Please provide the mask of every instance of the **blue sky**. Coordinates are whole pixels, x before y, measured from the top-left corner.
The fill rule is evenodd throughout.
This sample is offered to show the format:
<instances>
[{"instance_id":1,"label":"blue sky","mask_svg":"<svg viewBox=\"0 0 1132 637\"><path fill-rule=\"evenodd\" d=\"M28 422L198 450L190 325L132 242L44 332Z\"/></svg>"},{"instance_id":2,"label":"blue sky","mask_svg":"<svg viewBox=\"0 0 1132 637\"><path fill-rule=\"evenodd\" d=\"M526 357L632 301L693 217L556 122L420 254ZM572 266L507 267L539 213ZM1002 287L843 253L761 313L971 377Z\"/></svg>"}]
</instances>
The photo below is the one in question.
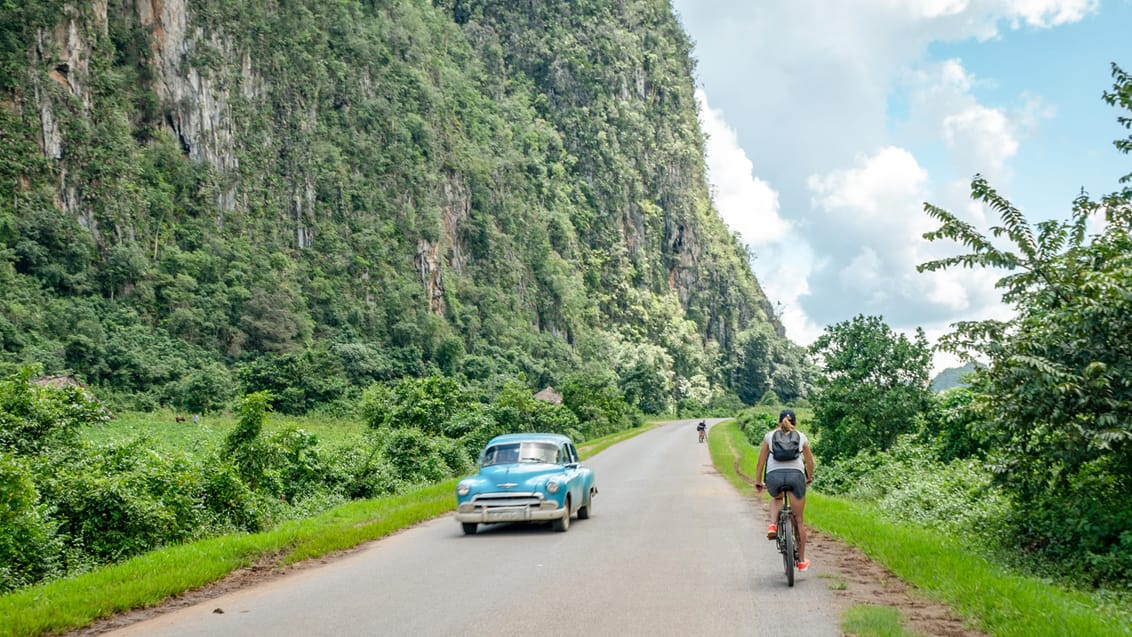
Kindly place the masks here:
<instances>
[{"instance_id":1,"label":"blue sky","mask_svg":"<svg viewBox=\"0 0 1132 637\"><path fill-rule=\"evenodd\" d=\"M786 2L743 0L671 0L694 44L702 126L708 137L707 162L715 206L728 225L753 249L755 274L779 309L789 337L802 345L812 342L826 326L863 314L882 316L893 329L909 332L921 326L933 341L956 321L1009 316L992 285L1001 273L964 270L916 274L916 264L961 251L957 245L922 240L923 232L936 227L923 212L924 201L943 207L984 230L999 220L969 200L969 181L976 172L984 175L1032 220L1066 218L1081 187L1098 196L1117 189L1117 178L1132 171L1132 159L1117 152L1111 142L1129 133L1115 122L1119 112L1102 101L1101 92L1111 89L1110 62L1132 72L1132 0L793 0ZM940 355L937 370L955 362Z\"/></svg>"}]
</instances>

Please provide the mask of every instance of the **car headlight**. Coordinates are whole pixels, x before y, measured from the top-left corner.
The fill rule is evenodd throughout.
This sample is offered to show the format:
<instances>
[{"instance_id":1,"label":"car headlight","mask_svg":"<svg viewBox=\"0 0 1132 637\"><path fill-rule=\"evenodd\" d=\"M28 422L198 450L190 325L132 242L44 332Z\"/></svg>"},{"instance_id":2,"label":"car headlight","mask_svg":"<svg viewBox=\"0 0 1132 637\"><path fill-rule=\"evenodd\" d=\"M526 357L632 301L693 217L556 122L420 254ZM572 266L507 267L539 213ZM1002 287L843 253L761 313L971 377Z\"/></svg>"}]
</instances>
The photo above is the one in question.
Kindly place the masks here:
<instances>
[{"instance_id":1,"label":"car headlight","mask_svg":"<svg viewBox=\"0 0 1132 637\"><path fill-rule=\"evenodd\" d=\"M457 495L462 497L468 495L471 489L469 484L462 482L457 485L456 491Z\"/></svg>"},{"instance_id":2,"label":"car headlight","mask_svg":"<svg viewBox=\"0 0 1132 637\"><path fill-rule=\"evenodd\" d=\"M546 485L546 489L548 493L553 494L557 493L560 487L559 480L553 479L548 481Z\"/></svg>"}]
</instances>

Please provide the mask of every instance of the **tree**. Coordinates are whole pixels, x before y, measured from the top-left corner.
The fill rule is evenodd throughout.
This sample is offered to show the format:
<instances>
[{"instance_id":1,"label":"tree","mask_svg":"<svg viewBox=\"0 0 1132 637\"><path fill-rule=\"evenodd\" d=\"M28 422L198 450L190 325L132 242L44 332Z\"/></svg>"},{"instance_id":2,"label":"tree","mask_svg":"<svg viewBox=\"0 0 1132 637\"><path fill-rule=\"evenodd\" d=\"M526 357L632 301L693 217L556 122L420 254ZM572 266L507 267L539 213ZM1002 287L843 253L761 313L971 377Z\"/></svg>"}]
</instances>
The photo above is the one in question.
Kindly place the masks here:
<instances>
[{"instance_id":1,"label":"tree","mask_svg":"<svg viewBox=\"0 0 1132 637\"><path fill-rule=\"evenodd\" d=\"M1047 556L1071 560L1098 579L1126 580L1132 573L1128 545L1132 532L1132 374L1132 189L1112 194L1096 202L1083 193L1074 201L1070 220L1029 224L1021 213L977 174L972 183L972 197L999 213L1003 225L990 228L993 238L1007 237L1014 249L1000 249L986 236L946 211L925 203L925 211L942 225L924 236L929 240L950 239L966 246L971 252L922 264L921 272L957 267L998 267L1011 272L996 283L1016 314L1007 321L960 322L941 345L966 356L981 355L989 365L973 374L974 406L987 431L1000 484L1014 495L1019 508L1015 529L1027 545L1042 547ZM1114 64L1115 92L1105 94L1105 100L1132 110L1132 80ZM1098 216L1105 220L1100 234L1088 235L1088 221ZM1132 140L1116 143L1121 152L1132 152ZM1132 118L1120 117L1121 124L1132 129ZM1071 529L1063 523L1066 519L1077 520Z\"/></svg>"},{"instance_id":2,"label":"tree","mask_svg":"<svg viewBox=\"0 0 1132 637\"><path fill-rule=\"evenodd\" d=\"M391 384L376 382L363 392L360 409L364 420L373 429L388 427L396 429L415 428L432 435L442 435L446 424L457 413L470 406L470 398L455 380L446 377L430 376L422 378L405 378Z\"/></svg>"},{"instance_id":3,"label":"tree","mask_svg":"<svg viewBox=\"0 0 1132 637\"><path fill-rule=\"evenodd\" d=\"M929 377L931 350L921 329L917 328L914 340L893 332L880 317L859 315L851 320L831 326L811 346L811 351L821 359L822 372L816 380L816 391L813 398L815 430L821 436L814 450L824 460L851 457L862 451L885 451L894 444L898 435L917 430L917 416L925 411L930 403Z\"/></svg>"}]
</instances>

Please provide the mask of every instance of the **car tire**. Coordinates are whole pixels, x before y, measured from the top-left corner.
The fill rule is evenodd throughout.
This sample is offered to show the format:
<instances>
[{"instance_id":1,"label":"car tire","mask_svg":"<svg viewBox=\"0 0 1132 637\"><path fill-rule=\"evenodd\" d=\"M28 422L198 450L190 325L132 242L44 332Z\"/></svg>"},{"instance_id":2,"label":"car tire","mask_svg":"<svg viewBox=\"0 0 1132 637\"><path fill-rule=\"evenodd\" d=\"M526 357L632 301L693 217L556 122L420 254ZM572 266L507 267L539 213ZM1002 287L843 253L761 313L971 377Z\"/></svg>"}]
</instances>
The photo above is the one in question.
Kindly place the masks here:
<instances>
[{"instance_id":1,"label":"car tire","mask_svg":"<svg viewBox=\"0 0 1132 637\"><path fill-rule=\"evenodd\" d=\"M591 489L587 497L582 506L578 509L577 516L579 520L585 520L590 518L594 491Z\"/></svg>"},{"instance_id":2,"label":"car tire","mask_svg":"<svg viewBox=\"0 0 1132 637\"><path fill-rule=\"evenodd\" d=\"M563 517L555 520L552 522L553 530L557 532L564 532L568 531L570 525L571 511L571 503L568 497L566 498Z\"/></svg>"},{"instance_id":3,"label":"car tire","mask_svg":"<svg viewBox=\"0 0 1132 637\"><path fill-rule=\"evenodd\" d=\"M477 533L478 523L470 522L463 522L461 524L464 535L473 535Z\"/></svg>"}]
</instances>

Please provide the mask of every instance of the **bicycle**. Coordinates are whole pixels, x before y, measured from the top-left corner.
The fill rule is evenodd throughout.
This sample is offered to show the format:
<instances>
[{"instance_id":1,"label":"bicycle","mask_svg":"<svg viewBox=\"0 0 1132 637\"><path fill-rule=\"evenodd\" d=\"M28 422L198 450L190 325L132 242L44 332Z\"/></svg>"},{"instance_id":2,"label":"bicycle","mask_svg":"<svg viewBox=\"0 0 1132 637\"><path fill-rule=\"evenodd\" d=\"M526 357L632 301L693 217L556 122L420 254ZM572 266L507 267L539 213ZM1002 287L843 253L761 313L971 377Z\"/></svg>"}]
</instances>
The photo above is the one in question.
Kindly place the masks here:
<instances>
[{"instance_id":1,"label":"bicycle","mask_svg":"<svg viewBox=\"0 0 1132 637\"><path fill-rule=\"evenodd\" d=\"M706 438L706 430L700 429L698 432L698 439L699 443L704 443Z\"/></svg>"},{"instance_id":2,"label":"bicycle","mask_svg":"<svg viewBox=\"0 0 1132 637\"><path fill-rule=\"evenodd\" d=\"M788 486L783 489L783 503L778 515L777 524L777 535L776 539L777 547L783 558L784 569L788 585L792 587L794 583L795 567L799 561L800 541L800 533L795 515L790 506L790 498L793 490Z\"/></svg>"}]
</instances>

